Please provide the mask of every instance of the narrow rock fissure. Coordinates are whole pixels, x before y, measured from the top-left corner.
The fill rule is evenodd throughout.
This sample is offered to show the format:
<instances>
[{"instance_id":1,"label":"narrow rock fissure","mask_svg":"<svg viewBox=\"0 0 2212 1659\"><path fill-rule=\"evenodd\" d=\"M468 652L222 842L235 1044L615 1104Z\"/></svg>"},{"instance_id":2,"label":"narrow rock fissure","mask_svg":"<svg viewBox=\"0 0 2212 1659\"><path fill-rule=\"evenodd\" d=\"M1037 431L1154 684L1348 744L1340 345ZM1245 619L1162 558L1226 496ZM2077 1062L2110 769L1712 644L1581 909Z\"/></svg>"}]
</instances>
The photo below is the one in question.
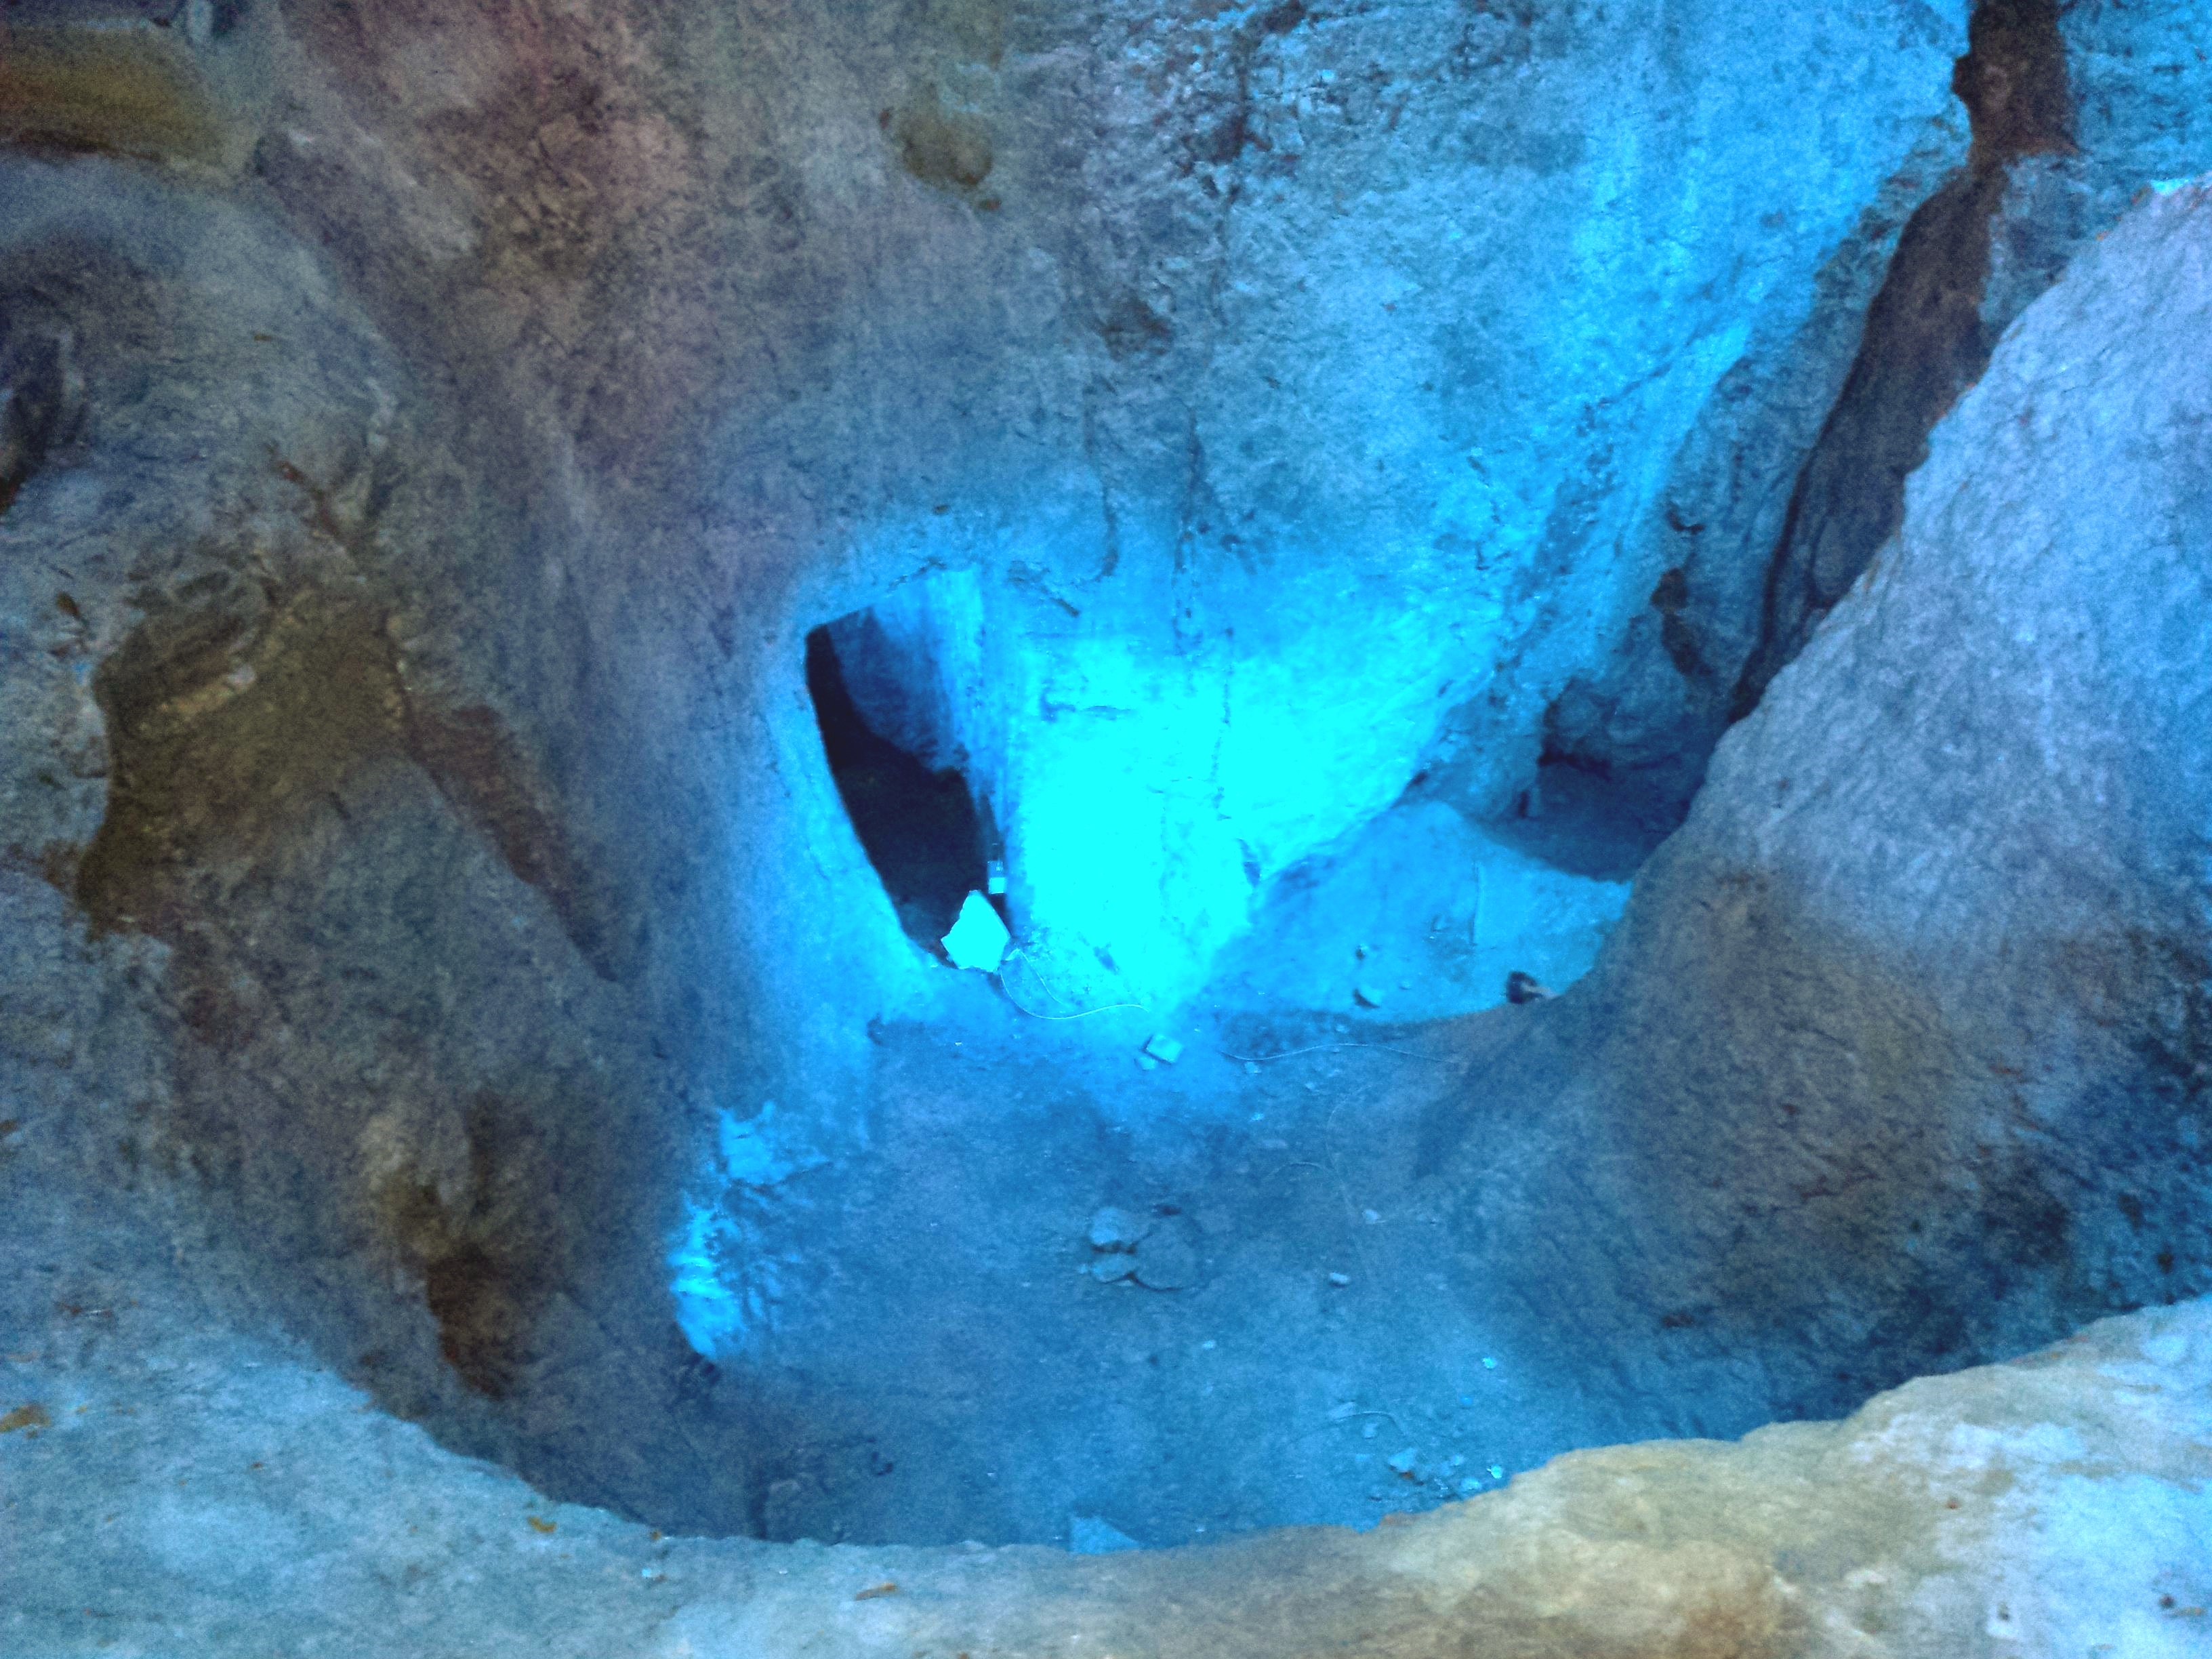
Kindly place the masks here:
<instances>
[{"instance_id":1,"label":"narrow rock fissure","mask_svg":"<svg viewBox=\"0 0 2212 1659\"><path fill-rule=\"evenodd\" d=\"M1986 368L1997 331L1983 314L1994 228L2014 163L2029 156L2071 149L2073 118L2057 0L1984 0L1970 20L1969 52L1955 63L1952 88L1968 110L1973 133L1968 163L1911 215L1868 315L1859 350L1812 453L1800 471L1768 571L1758 636L1730 697L1730 721L1751 713L1776 673L1798 653L1821 618L1851 586L1903 519L1905 479L1925 459L1933 426Z\"/></svg>"}]
</instances>

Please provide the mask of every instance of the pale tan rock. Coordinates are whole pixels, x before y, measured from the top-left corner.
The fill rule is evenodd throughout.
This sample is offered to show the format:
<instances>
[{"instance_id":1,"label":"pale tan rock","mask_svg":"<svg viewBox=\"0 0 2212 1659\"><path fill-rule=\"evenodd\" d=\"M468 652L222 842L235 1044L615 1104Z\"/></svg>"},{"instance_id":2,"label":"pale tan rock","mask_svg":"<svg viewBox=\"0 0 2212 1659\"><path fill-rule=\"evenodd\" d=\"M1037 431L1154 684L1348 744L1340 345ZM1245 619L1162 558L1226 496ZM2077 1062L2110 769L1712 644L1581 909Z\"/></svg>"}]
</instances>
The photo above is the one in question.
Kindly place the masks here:
<instances>
[{"instance_id":1,"label":"pale tan rock","mask_svg":"<svg viewBox=\"0 0 2212 1659\"><path fill-rule=\"evenodd\" d=\"M19 1583L33 1590L0 1610L0 1648L28 1656L79 1651L92 1606L103 1632L159 1629L162 1655L234 1654L246 1631L261 1643L316 1640L362 1659L422 1653L754 1659L758 1656L1112 1655L1118 1659L1953 1659L1955 1655L2192 1655L2212 1636L2212 1301L2106 1320L2043 1354L1897 1389L1843 1422L1776 1425L1735 1442L1647 1443L1568 1454L1489 1494L1367 1531L1296 1528L1170 1551L1076 1556L1038 1547L905 1548L664 1538L598 1510L545 1503L513 1475L446 1452L292 1354L201 1331L175 1340L164 1364L91 1376L63 1363L10 1364L1 1388L38 1395L53 1425L0 1442Z\"/></svg>"}]
</instances>

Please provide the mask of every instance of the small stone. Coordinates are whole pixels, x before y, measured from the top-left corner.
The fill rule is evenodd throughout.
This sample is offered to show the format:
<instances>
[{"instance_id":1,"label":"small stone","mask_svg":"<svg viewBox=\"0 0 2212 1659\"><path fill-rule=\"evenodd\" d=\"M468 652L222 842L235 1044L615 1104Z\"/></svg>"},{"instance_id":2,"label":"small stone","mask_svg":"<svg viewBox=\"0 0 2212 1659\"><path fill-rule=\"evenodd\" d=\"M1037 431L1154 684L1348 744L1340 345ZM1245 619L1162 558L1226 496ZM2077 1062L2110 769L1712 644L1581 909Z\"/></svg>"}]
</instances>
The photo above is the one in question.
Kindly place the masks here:
<instances>
[{"instance_id":1,"label":"small stone","mask_svg":"<svg viewBox=\"0 0 2212 1659\"><path fill-rule=\"evenodd\" d=\"M1133 1256L1116 1255L1102 1257L1091 1264L1090 1270L1091 1276L1101 1284L1112 1284L1133 1278L1137 1271Z\"/></svg>"},{"instance_id":2,"label":"small stone","mask_svg":"<svg viewBox=\"0 0 2212 1659\"><path fill-rule=\"evenodd\" d=\"M964 901L952 928L941 941L949 960L957 968L995 974L1001 966L1012 939L1003 921L982 894L970 891Z\"/></svg>"},{"instance_id":3,"label":"small stone","mask_svg":"<svg viewBox=\"0 0 2212 1659\"><path fill-rule=\"evenodd\" d=\"M1356 1002L1362 1006L1370 1009L1379 1008L1382 1003L1385 994L1380 988L1370 984L1364 983L1355 987L1353 994Z\"/></svg>"},{"instance_id":4,"label":"small stone","mask_svg":"<svg viewBox=\"0 0 2212 1659\"><path fill-rule=\"evenodd\" d=\"M1074 1554L1094 1555L1141 1549L1139 1543L1101 1517L1076 1515L1070 1517L1069 1552Z\"/></svg>"},{"instance_id":5,"label":"small stone","mask_svg":"<svg viewBox=\"0 0 2212 1659\"><path fill-rule=\"evenodd\" d=\"M1503 1479L1505 1473L1503 1466L1494 1464L1490 1466L1488 1471L1492 1479L1496 1480Z\"/></svg>"},{"instance_id":6,"label":"small stone","mask_svg":"<svg viewBox=\"0 0 2212 1659\"><path fill-rule=\"evenodd\" d=\"M1370 948L1369 945L1362 943L1356 946L1356 955L1359 959L1365 960L1370 954Z\"/></svg>"},{"instance_id":7,"label":"small stone","mask_svg":"<svg viewBox=\"0 0 2212 1659\"><path fill-rule=\"evenodd\" d=\"M1406 1448L1386 1460L1386 1466L1402 1478L1411 1480L1415 1479L1418 1457L1416 1449Z\"/></svg>"},{"instance_id":8,"label":"small stone","mask_svg":"<svg viewBox=\"0 0 2212 1659\"><path fill-rule=\"evenodd\" d=\"M1139 1069L1146 1072L1157 1070L1158 1063L1152 1055L1141 1053L1135 1057L1135 1062Z\"/></svg>"},{"instance_id":9,"label":"small stone","mask_svg":"<svg viewBox=\"0 0 2212 1659\"><path fill-rule=\"evenodd\" d=\"M1105 1206L1093 1213L1086 1237L1095 1251L1130 1252L1152 1231L1154 1224L1152 1218L1113 1206Z\"/></svg>"},{"instance_id":10,"label":"small stone","mask_svg":"<svg viewBox=\"0 0 2212 1659\"><path fill-rule=\"evenodd\" d=\"M1144 1045L1144 1052L1160 1063L1172 1065L1178 1060L1183 1049L1183 1045L1178 1041L1164 1034L1153 1034Z\"/></svg>"},{"instance_id":11,"label":"small stone","mask_svg":"<svg viewBox=\"0 0 2212 1659\"><path fill-rule=\"evenodd\" d=\"M1382 1219L1380 1214L1370 1207L1362 1211L1362 1219L1367 1224L1371 1225L1379 1224Z\"/></svg>"},{"instance_id":12,"label":"small stone","mask_svg":"<svg viewBox=\"0 0 2212 1659\"><path fill-rule=\"evenodd\" d=\"M1256 1076L1260 1074L1261 1068L1258 1063L1255 1061L1245 1061L1243 1069L1248 1075Z\"/></svg>"},{"instance_id":13,"label":"small stone","mask_svg":"<svg viewBox=\"0 0 2212 1659\"><path fill-rule=\"evenodd\" d=\"M1348 1286L1351 1282L1349 1276L1342 1272L1331 1272L1328 1276L1328 1283L1332 1286L1340 1288Z\"/></svg>"},{"instance_id":14,"label":"small stone","mask_svg":"<svg viewBox=\"0 0 2212 1659\"><path fill-rule=\"evenodd\" d=\"M1524 1005L1548 999L1553 994L1529 974L1517 970L1509 974L1506 983L1506 994L1509 1001L1516 1005Z\"/></svg>"},{"instance_id":15,"label":"small stone","mask_svg":"<svg viewBox=\"0 0 2212 1659\"><path fill-rule=\"evenodd\" d=\"M1481 1363L1484 1368L1487 1370L1495 1370L1498 1363L1495 1358L1486 1356L1482 1358Z\"/></svg>"},{"instance_id":16,"label":"small stone","mask_svg":"<svg viewBox=\"0 0 2212 1659\"><path fill-rule=\"evenodd\" d=\"M1170 1222L1151 1231L1137 1255L1135 1275L1139 1283L1152 1290L1166 1291L1185 1289L1198 1284L1200 1270L1199 1253L1187 1223Z\"/></svg>"},{"instance_id":17,"label":"small stone","mask_svg":"<svg viewBox=\"0 0 2212 1659\"><path fill-rule=\"evenodd\" d=\"M1479 1479L1471 1476L1462 1479L1458 1484L1458 1490L1463 1495L1473 1494L1480 1490L1480 1483Z\"/></svg>"}]
</instances>

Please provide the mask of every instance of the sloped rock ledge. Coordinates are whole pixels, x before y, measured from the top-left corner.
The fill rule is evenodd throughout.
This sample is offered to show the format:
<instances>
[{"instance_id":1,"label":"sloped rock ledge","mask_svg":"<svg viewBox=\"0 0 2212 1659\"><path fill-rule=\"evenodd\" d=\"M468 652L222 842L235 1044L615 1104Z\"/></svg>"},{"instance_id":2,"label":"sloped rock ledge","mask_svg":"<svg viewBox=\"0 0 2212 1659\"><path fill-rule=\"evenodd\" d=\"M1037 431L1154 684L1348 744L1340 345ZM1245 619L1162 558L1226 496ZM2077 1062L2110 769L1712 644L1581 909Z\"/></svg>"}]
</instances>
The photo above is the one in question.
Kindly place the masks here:
<instances>
[{"instance_id":1,"label":"sloped rock ledge","mask_svg":"<svg viewBox=\"0 0 2212 1659\"><path fill-rule=\"evenodd\" d=\"M452 1455L296 1356L200 1334L166 1368L94 1377L58 1365L9 1364L9 1407L41 1396L32 1424L0 1439L9 1510L8 1579L29 1589L0 1619L0 1644L14 1654L294 1652L739 1656L1094 1655L1288 1659L1295 1656L1874 1656L2202 1652L2212 1586L2212 1299L2109 1320L2026 1359L1907 1384L1840 1422L1771 1425L1738 1442L1655 1442L1568 1454L1496 1492L1365 1533L1298 1528L1173 1551L1078 1558L1037 1547L921 1549L670 1540L585 1507L545 1505L513 1474ZM96 1504L82 1504L88 1454L108 1465Z\"/></svg>"}]
</instances>

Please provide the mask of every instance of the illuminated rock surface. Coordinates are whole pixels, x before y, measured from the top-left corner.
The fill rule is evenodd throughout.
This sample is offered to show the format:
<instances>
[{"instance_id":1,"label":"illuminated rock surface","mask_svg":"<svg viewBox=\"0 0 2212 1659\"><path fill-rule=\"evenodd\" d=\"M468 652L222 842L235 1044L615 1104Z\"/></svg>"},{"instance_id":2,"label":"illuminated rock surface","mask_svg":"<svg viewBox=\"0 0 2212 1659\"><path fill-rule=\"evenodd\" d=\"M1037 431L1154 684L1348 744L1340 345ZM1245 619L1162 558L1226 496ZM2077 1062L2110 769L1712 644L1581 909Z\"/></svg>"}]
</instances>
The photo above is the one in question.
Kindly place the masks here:
<instances>
[{"instance_id":1,"label":"illuminated rock surface","mask_svg":"<svg viewBox=\"0 0 2212 1659\"><path fill-rule=\"evenodd\" d=\"M2202 1643L2208 1116L2206 335L2212 158L2196 9L1989 1L1768 13L1717 4L1017 13L986 4L860 7L820 21L737 6L13 9L0 68L0 1546L29 1649L1451 1652L1472 1619L1499 1652L2120 1651ZM1837 1418L1922 1375L2041 1349L2111 1312L2179 1304L2099 1330L2085 1359L1913 1382L1929 1424L1863 1465ZM968 892L1006 866L1015 947L994 980L931 951ZM1095 1218L1124 1214L1133 1249L1100 1249Z\"/></svg>"}]
</instances>

